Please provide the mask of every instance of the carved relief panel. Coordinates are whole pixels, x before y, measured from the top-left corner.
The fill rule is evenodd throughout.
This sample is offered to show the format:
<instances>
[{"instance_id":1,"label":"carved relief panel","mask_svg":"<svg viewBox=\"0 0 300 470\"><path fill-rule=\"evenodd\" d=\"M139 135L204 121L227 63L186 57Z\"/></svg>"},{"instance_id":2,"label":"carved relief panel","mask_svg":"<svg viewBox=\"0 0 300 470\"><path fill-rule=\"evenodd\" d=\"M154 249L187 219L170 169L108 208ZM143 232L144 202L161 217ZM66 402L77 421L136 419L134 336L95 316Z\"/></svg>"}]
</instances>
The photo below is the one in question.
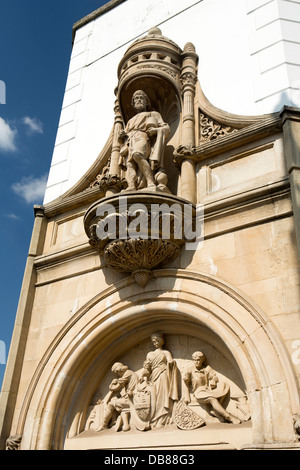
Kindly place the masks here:
<instances>
[{"instance_id":1,"label":"carved relief panel","mask_svg":"<svg viewBox=\"0 0 300 470\"><path fill-rule=\"evenodd\" d=\"M90 405L85 427L85 431L92 431L100 436L108 432L121 431L148 431L167 427L179 431L184 430L193 430L220 423L238 425L250 421L250 413L243 381L235 365L219 351L205 341L186 335L165 335L159 331L138 345L111 365L111 369L98 388Z\"/></svg>"}]
</instances>

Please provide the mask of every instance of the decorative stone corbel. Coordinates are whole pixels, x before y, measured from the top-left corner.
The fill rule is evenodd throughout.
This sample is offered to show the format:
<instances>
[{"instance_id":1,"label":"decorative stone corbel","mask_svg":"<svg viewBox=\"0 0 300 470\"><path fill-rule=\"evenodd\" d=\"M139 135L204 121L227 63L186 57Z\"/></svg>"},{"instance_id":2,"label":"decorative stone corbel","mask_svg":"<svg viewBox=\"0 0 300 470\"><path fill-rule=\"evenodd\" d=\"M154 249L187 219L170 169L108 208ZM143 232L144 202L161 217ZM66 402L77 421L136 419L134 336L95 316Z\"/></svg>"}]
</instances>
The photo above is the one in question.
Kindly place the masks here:
<instances>
[{"instance_id":1,"label":"decorative stone corbel","mask_svg":"<svg viewBox=\"0 0 300 470\"><path fill-rule=\"evenodd\" d=\"M125 178L121 178L118 174L111 174L107 172L102 175L97 175L96 180L91 184L91 188L92 187L98 186L100 190L104 192L105 193L109 193L110 191L113 193L121 192L122 190L127 188L128 184Z\"/></svg>"},{"instance_id":2,"label":"decorative stone corbel","mask_svg":"<svg viewBox=\"0 0 300 470\"><path fill-rule=\"evenodd\" d=\"M90 245L97 249L107 266L120 273L131 273L138 284L142 286L146 285L152 276L152 270L176 258L180 252L181 246L185 243L187 234L194 233L195 205L190 205L190 211L186 211L186 202L180 198L167 194L134 192L130 193L125 193L105 198L92 205L87 211L84 218L84 226Z\"/></svg>"}]
</instances>

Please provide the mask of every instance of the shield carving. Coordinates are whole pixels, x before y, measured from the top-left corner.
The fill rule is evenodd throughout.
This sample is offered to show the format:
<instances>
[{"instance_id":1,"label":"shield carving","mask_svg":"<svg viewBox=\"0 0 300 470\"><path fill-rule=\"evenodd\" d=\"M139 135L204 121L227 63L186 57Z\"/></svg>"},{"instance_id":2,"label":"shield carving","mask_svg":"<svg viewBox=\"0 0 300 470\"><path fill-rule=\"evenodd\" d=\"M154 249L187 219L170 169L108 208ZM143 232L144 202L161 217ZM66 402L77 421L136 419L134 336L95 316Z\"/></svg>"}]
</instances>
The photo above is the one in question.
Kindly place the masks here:
<instances>
[{"instance_id":1,"label":"shield carving","mask_svg":"<svg viewBox=\"0 0 300 470\"><path fill-rule=\"evenodd\" d=\"M179 401L176 405L174 419L176 424L179 429L186 430L191 430L196 429L204 425L205 425L205 421L198 415L187 406L183 401Z\"/></svg>"},{"instance_id":2,"label":"shield carving","mask_svg":"<svg viewBox=\"0 0 300 470\"><path fill-rule=\"evenodd\" d=\"M131 402L130 400L131 416L132 422L137 430L144 431L150 429L150 425L151 417L155 409L155 387L151 384L145 381L139 384L138 384L135 390Z\"/></svg>"},{"instance_id":3,"label":"shield carving","mask_svg":"<svg viewBox=\"0 0 300 470\"><path fill-rule=\"evenodd\" d=\"M136 412L139 418L143 421L148 421L149 419L151 408L151 391L149 386L144 387L146 388L136 390L133 397L133 404Z\"/></svg>"}]
</instances>

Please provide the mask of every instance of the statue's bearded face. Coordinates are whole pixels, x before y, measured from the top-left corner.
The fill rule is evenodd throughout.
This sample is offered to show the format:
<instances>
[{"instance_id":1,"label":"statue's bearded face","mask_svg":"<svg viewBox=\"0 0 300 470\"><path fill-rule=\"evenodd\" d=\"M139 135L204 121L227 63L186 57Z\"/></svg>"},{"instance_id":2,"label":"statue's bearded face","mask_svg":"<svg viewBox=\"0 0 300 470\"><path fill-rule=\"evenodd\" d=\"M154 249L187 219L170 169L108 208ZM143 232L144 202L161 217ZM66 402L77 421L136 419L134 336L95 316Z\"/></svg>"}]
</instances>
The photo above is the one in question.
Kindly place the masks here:
<instances>
[{"instance_id":1,"label":"statue's bearded face","mask_svg":"<svg viewBox=\"0 0 300 470\"><path fill-rule=\"evenodd\" d=\"M146 109L147 105L147 98L145 94L145 93L137 91L133 96L133 103L134 107L137 111L144 110Z\"/></svg>"}]
</instances>

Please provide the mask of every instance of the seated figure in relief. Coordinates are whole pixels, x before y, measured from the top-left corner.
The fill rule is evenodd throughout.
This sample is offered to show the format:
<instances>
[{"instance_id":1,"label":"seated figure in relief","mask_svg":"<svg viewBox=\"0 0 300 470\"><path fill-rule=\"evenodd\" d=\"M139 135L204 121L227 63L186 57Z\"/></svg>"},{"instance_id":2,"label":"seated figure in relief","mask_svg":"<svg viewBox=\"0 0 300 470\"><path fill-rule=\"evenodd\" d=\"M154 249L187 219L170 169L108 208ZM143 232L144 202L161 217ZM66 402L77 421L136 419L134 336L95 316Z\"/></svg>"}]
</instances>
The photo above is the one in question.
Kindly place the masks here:
<instances>
[{"instance_id":1,"label":"seated figure in relief","mask_svg":"<svg viewBox=\"0 0 300 470\"><path fill-rule=\"evenodd\" d=\"M121 132L119 136L119 141L121 146L120 153L120 165L127 170L126 178L128 183L128 190L134 190L146 187L150 190L155 190L158 183L166 184L166 176L162 167L162 162L165 144L166 140L170 133L170 128L168 124L164 122L159 112L155 111L149 111L150 101L144 90L137 90L132 97L132 104L137 114L129 120L125 128ZM156 175L153 174L157 171Z\"/></svg>"},{"instance_id":2,"label":"seated figure in relief","mask_svg":"<svg viewBox=\"0 0 300 470\"><path fill-rule=\"evenodd\" d=\"M199 351L195 351L192 356L194 364L184 371L183 376L183 392L182 400L187 404L191 402L191 398L196 399L199 404L207 404L211 406L214 411L225 419L225 420L238 425L241 421L236 417L226 411L226 409L221 405L223 400L229 391L229 387L227 383L220 382L214 370L209 366L204 367L205 355Z\"/></svg>"},{"instance_id":3,"label":"seated figure in relief","mask_svg":"<svg viewBox=\"0 0 300 470\"><path fill-rule=\"evenodd\" d=\"M117 378L113 379L109 387L109 391L103 401L104 407L104 413L102 425L96 430L99 431L107 429L115 411L120 415L122 430L127 432L130 428L130 399L133 395L135 389L139 379L136 373L132 371L126 366L119 362L116 362L111 369L117 376Z\"/></svg>"}]
</instances>

